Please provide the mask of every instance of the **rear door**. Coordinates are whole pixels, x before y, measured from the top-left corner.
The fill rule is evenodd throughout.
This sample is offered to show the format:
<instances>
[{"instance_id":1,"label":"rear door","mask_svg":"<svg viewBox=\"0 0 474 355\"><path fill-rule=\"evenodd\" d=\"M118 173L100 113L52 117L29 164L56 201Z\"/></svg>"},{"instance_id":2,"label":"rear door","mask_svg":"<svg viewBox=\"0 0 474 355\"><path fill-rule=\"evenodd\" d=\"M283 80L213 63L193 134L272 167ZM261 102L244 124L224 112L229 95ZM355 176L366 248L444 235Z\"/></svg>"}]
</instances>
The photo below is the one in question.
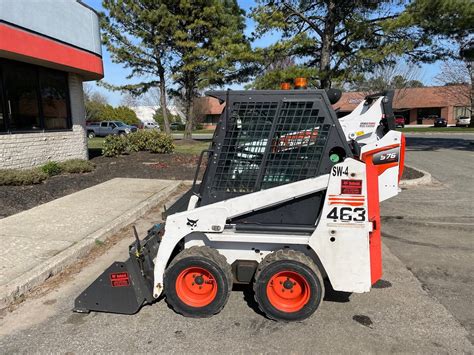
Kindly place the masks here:
<instances>
[{"instance_id":1,"label":"rear door","mask_svg":"<svg viewBox=\"0 0 474 355\"><path fill-rule=\"evenodd\" d=\"M108 122L101 122L98 131L100 136L106 136L108 133L109 128L108 126Z\"/></svg>"}]
</instances>

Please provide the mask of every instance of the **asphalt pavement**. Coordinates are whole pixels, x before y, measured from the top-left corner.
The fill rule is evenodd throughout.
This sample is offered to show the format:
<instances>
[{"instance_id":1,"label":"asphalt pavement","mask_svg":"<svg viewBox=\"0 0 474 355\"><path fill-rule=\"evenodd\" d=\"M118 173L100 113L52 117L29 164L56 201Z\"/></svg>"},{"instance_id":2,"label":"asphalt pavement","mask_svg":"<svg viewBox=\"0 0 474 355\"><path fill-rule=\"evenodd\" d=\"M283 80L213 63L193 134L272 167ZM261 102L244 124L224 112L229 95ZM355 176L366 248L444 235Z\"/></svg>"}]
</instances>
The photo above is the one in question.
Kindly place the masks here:
<instances>
[{"instance_id":1,"label":"asphalt pavement","mask_svg":"<svg viewBox=\"0 0 474 355\"><path fill-rule=\"evenodd\" d=\"M472 241L473 231L472 186L474 153L470 141L472 135L442 138L409 135L407 160L409 164L431 172L438 182L431 186L406 189L399 196L382 204L384 240L384 282L367 294L348 294L329 291L320 309L308 320L298 323L278 323L268 320L257 311L250 288L238 288L232 292L229 302L221 313L209 319L189 319L176 314L161 300L154 305L145 307L136 315L128 316L101 313L77 314L71 312L74 298L108 266L115 260L124 260L131 237L124 239L109 250L106 254L91 261L89 265L63 279L53 280L49 291L32 296L12 311L0 314L0 353L25 352L99 352L216 353L270 353L281 352L304 353L376 353L399 352L434 353L473 353L472 336L472 286L473 264ZM158 220L160 211L153 211L137 223L142 232Z\"/></svg>"},{"instance_id":2,"label":"asphalt pavement","mask_svg":"<svg viewBox=\"0 0 474 355\"><path fill-rule=\"evenodd\" d=\"M474 164L474 134L438 134L425 135L421 134L407 134L407 163L431 173L436 182L430 186L420 186L415 189L407 189L395 198L382 203L382 227L385 243L390 249L420 281L424 289L448 309L470 333L470 341L474 342Z\"/></svg>"}]
</instances>

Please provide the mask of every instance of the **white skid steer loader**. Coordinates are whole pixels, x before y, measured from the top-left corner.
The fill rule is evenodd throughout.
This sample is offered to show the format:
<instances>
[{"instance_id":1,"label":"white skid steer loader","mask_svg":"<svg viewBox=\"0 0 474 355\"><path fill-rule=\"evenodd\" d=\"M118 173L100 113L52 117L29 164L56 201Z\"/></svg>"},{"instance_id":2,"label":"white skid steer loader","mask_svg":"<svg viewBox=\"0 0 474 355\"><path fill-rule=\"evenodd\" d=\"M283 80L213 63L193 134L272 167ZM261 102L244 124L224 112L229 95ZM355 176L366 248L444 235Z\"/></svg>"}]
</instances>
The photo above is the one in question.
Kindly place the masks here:
<instances>
[{"instance_id":1,"label":"white skid steer loader","mask_svg":"<svg viewBox=\"0 0 474 355\"><path fill-rule=\"evenodd\" d=\"M305 319L315 312L324 297L324 279L328 279L334 290L360 293L368 291L382 276L380 202L398 194L404 159L404 136L394 130L392 107L393 91L366 97L350 115L338 119L331 106L341 95L334 91L312 90L278 90L273 91L225 91L207 93L226 104L210 146L201 154L193 187L166 211L166 223L153 226L143 240L138 239L130 246L130 258L125 262L115 262L75 300L75 312L99 311L128 314L136 313L143 305L153 303L163 294L171 307L180 314L192 317L208 317L219 312L227 302L234 283L252 284L256 300L261 310L272 320L295 321ZM196 183L203 155L207 155L207 165L200 184Z\"/></svg>"}]
</instances>

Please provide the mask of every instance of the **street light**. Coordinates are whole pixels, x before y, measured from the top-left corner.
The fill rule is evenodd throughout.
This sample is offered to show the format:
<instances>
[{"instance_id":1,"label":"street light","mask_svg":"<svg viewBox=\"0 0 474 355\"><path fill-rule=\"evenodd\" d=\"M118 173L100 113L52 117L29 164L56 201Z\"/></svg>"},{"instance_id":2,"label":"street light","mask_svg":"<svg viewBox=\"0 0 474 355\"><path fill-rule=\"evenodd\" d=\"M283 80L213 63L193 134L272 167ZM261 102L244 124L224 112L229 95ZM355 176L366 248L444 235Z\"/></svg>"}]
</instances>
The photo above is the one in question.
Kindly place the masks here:
<instances>
[{"instance_id":1,"label":"street light","mask_svg":"<svg viewBox=\"0 0 474 355\"><path fill-rule=\"evenodd\" d=\"M471 40L461 47L459 54L466 63L469 71L471 82L471 114L470 127L474 127L474 69L474 40Z\"/></svg>"}]
</instances>

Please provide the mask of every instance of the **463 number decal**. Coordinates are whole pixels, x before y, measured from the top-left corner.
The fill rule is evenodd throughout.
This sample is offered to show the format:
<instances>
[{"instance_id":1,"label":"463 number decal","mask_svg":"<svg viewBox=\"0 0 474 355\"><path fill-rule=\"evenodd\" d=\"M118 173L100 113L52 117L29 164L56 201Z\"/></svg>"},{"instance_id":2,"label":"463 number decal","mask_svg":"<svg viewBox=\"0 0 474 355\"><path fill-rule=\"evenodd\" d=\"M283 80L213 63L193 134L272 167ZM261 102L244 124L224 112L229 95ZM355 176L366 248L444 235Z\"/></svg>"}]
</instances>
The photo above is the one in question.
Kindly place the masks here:
<instances>
[{"instance_id":1,"label":"463 number decal","mask_svg":"<svg viewBox=\"0 0 474 355\"><path fill-rule=\"evenodd\" d=\"M359 207L355 208L347 207L335 207L328 213L327 218L329 219L345 221L350 221L361 222L366 220L366 209Z\"/></svg>"}]
</instances>

